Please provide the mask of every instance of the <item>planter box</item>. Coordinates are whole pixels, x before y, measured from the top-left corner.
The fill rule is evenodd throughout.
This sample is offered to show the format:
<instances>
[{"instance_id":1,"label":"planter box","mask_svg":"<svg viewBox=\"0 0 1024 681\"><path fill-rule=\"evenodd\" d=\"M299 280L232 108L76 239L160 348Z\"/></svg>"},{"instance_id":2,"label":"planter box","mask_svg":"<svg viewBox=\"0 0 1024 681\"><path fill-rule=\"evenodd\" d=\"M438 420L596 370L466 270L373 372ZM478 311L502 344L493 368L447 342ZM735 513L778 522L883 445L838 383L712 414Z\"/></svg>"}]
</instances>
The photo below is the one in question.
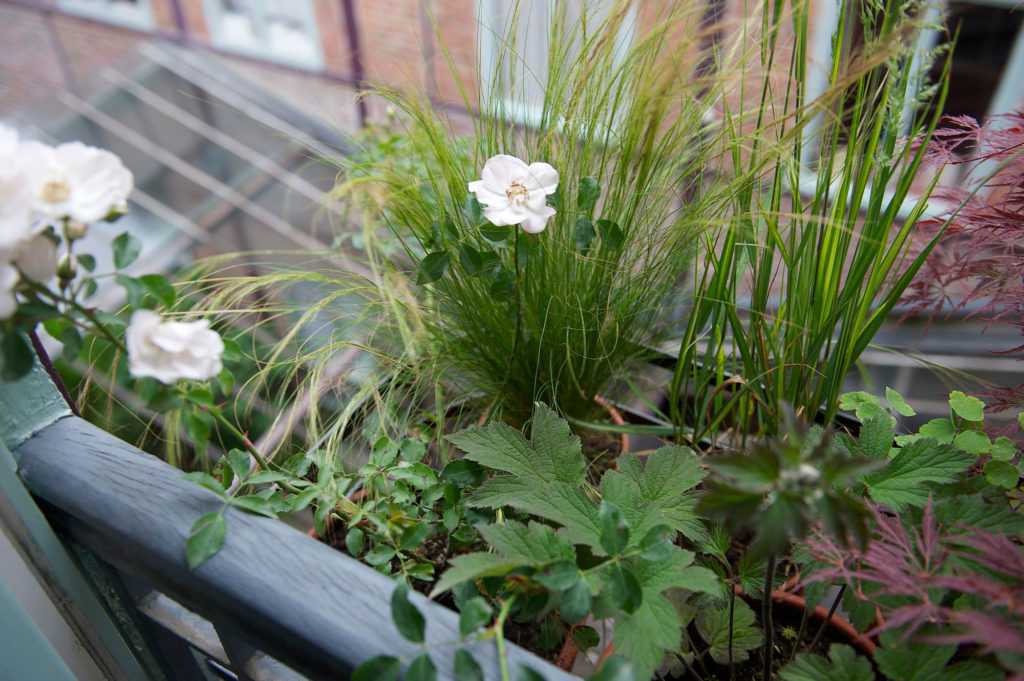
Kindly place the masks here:
<instances>
[{"instance_id":1,"label":"planter box","mask_svg":"<svg viewBox=\"0 0 1024 681\"><path fill-rule=\"evenodd\" d=\"M17 464L17 475L36 499L43 501L47 516L63 536L123 573L132 607L165 635L168 630L208 655L228 662L239 679L298 678L345 678L360 662L377 655L396 655L406 664L424 649L402 639L391 622L390 597L395 584L390 578L278 521L227 509L227 539L221 552L193 572L186 565L184 550L190 527L197 517L221 507L216 495L184 479L180 471L72 415L55 399L56 389L37 371L28 383L0 386L0 425ZM458 614L415 593L411 598L427 619L427 647L442 679L453 678L453 657L458 647ZM551 681L577 679L525 650L510 643L507 656L514 675L520 665L529 666ZM467 644L490 680L501 677L494 641ZM155 656L167 656L167 650L149 650Z\"/></svg>"}]
</instances>

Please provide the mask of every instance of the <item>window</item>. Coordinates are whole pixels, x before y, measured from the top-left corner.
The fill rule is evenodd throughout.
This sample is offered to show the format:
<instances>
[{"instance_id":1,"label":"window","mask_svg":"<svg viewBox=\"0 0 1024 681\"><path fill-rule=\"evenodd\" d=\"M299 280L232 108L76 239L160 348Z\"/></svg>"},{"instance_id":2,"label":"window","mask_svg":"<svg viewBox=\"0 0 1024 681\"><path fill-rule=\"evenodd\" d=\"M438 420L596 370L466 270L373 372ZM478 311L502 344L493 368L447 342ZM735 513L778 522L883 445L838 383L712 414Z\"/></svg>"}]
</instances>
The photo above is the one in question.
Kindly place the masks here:
<instances>
[{"instance_id":1,"label":"window","mask_svg":"<svg viewBox=\"0 0 1024 681\"><path fill-rule=\"evenodd\" d=\"M924 8L924 24L937 27L922 31L917 40L915 61L919 63L924 55L945 38L937 26L945 16L945 26L960 32L951 67L949 92L943 113L952 115L970 114L982 122L988 117L1007 112L1024 105L1024 13L1014 0L935 0ZM814 30L809 47L811 54L809 65L810 73L807 97L809 102L823 93L828 83L828 67L831 62L832 37L841 20L842 0L820 0L816 5ZM818 131L820 126L813 120L804 133L803 160L805 167L812 167L817 157ZM915 105L909 93L902 116L908 128ZM814 176L805 172L801 185L814 186ZM942 181L956 182L958 178L955 171Z\"/></svg>"},{"instance_id":2,"label":"window","mask_svg":"<svg viewBox=\"0 0 1024 681\"><path fill-rule=\"evenodd\" d=\"M149 0L58 0L58 6L65 11L95 19L137 28L152 28L154 24Z\"/></svg>"},{"instance_id":3,"label":"window","mask_svg":"<svg viewBox=\"0 0 1024 681\"><path fill-rule=\"evenodd\" d=\"M269 59L307 68L320 68L323 62L321 48L311 0L206 0L206 15L208 19L213 43L218 47L248 55Z\"/></svg>"},{"instance_id":4,"label":"window","mask_svg":"<svg viewBox=\"0 0 1024 681\"><path fill-rule=\"evenodd\" d=\"M547 0L519 0L517 13L515 0L478 0L478 23L482 87L486 99L497 98L505 115L517 122L533 123L540 120L548 70L548 58L551 22L555 14L554 4ZM588 24L596 27L603 22L614 5L614 0L567 0L567 15L570 22L581 19L585 10ZM636 26L636 10L635 5L617 37L617 48L623 55L634 38ZM502 55L505 40L514 41L514 52ZM497 73L500 58L501 74Z\"/></svg>"}]
</instances>

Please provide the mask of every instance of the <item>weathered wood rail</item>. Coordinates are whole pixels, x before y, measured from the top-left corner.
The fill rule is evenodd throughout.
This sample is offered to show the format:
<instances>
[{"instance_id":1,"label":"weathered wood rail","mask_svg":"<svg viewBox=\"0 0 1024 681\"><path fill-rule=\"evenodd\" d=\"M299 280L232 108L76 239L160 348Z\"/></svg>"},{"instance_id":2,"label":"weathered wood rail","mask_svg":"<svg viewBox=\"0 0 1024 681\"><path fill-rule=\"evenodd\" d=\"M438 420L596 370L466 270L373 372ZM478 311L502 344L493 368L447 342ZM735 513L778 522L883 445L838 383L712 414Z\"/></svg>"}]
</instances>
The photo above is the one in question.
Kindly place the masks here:
<instances>
[{"instance_id":1,"label":"weathered wood rail","mask_svg":"<svg viewBox=\"0 0 1024 681\"><path fill-rule=\"evenodd\" d=\"M0 427L16 463L18 478L42 507L57 536L111 570L99 593L118 592L122 601L116 619L146 622L126 635L138 653L140 636L168 679L187 681L199 679L194 650L226 679L347 678L354 667L374 655L396 655L406 663L426 649L431 655L443 680L453 678L453 658L460 644L457 613L414 593L413 600L427 618L425 648L405 641L392 625L389 603L394 581L278 520L227 510L228 535L223 550L193 572L187 566L183 549L191 525L201 514L220 508L216 495L184 479L180 471L68 413L52 397L56 390L39 371L27 382L0 387ZM521 665L530 666L550 681L577 679L525 650L510 644L507 651L514 676ZM491 680L500 678L498 658L493 640L466 643ZM21 544L32 544L33 537L23 537Z\"/></svg>"}]
</instances>

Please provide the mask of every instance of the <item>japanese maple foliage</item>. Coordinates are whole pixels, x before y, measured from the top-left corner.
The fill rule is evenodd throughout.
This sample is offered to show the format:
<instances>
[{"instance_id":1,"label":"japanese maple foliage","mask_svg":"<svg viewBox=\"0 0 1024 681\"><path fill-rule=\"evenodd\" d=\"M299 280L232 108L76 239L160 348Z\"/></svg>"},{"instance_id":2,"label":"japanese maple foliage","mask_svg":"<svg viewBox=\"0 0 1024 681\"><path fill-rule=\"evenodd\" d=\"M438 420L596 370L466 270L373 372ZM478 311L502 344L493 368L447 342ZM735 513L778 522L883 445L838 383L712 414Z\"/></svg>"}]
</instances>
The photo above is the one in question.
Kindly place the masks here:
<instances>
[{"instance_id":1,"label":"japanese maple foliage","mask_svg":"<svg viewBox=\"0 0 1024 681\"><path fill-rule=\"evenodd\" d=\"M972 317L1014 324L1024 335L1024 115L1024 110L991 117L982 125L969 116L945 117L928 150L927 160L936 167L948 166L965 168L963 179L954 186L936 192L935 197L949 203L950 211L918 223L924 237L931 236L949 220L944 237L908 290L904 300L915 313L935 314L961 311ZM993 405L995 409L1024 404L1023 384L1002 389ZM1023 343L1002 352L1024 358Z\"/></svg>"}]
</instances>

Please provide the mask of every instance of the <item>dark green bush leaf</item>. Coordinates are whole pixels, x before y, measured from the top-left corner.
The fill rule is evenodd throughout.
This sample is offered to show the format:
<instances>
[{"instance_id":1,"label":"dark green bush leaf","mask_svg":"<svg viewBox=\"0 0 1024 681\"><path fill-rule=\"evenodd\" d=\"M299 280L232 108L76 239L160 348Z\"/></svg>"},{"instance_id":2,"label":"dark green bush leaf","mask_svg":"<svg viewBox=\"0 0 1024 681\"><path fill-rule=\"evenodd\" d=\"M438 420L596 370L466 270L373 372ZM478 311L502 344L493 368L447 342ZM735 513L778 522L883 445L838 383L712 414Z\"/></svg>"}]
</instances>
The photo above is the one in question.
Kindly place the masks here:
<instances>
[{"instance_id":1,"label":"dark green bush leaf","mask_svg":"<svg viewBox=\"0 0 1024 681\"><path fill-rule=\"evenodd\" d=\"M450 261L450 255L444 251L438 251L426 255L420 263L417 274L417 285L423 285L428 284L438 280L444 275L448 268Z\"/></svg>"},{"instance_id":2,"label":"dark green bush leaf","mask_svg":"<svg viewBox=\"0 0 1024 681\"><path fill-rule=\"evenodd\" d=\"M466 198L463 209L464 214L471 224L475 225L480 223L483 218L483 207L473 194L468 194Z\"/></svg>"},{"instance_id":3,"label":"dark green bush leaf","mask_svg":"<svg viewBox=\"0 0 1024 681\"><path fill-rule=\"evenodd\" d=\"M597 645L600 641L599 633L593 627L587 626L575 626L572 632L573 640L580 651L584 652Z\"/></svg>"},{"instance_id":4,"label":"dark green bush leaf","mask_svg":"<svg viewBox=\"0 0 1024 681\"><path fill-rule=\"evenodd\" d=\"M462 246L459 253L460 257L460 262L464 270L471 276L475 276L481 274L484 268L484 258L480 251L467 244Z\"/></svg>"},{"instance_id":5,"label":"dark green bush leaf","mask_svg":"<svg viewBox=\"0 0 1024 681\"><path fill-rule=\"evenodd\" d=\"M226 533L226 523L221 512L211 512L200 517L193 525L186 543L186 557L190 569L195 569L217 553L222 548Z\"/></svg>"},{"instance_id":6,"label":"dark green bush leaf","mask_svg":"<svg viewBox=\"0 0 1024 681\"><path fill-rule=\"evenodd\" d=\"M589 218L585 216L580 216L577 220L574 228L573 237L577 251L584 254L588 252L593 241L596 237L596 233L593 224Z\"/></svg>"},{"instance_id":7,"label":"dark green bush leaf","mask_svg":"<svg viewBox=\"0 0 1024 681\"><path fill-rule=\"evenodd\" d=\"M353 672L351 679L354 681L398 681L401 671L401 664L398 658L391 656L379 656L370 659L359 665Z\"/></svg>"},{"instance_id":8,"label":"dark green bush leaf","mask_svg":"<svg viewBox=\"0 0 1024 681\"><path fill-rule=\"evenodd\" d=\"M641 559L649 561L659 561L667 559L670 555L673 547L673 540L676 533L672 528L666 525L658 525L650 529L641 541L640 545L641 555Z\"/></svg>"},{"instance_id":9,"label":"dark green bush leaf","mask_svg":"<svg viewBox=\"0 0 1024 681\"><path fill-rule=\"evenodd\" d=\"M600 195L600 186L597 180L592 177L583 177L580 181L577 202L578 209L583 212L588 214L592 211L596 204Z\"/></svg>"},{"instance_id":10,"label":"dark green bush leaf","mask_svg":"<svg viewBox=\"0 0 1024 681\"><path fill-rule=\"evenodd\" d=\"M79 254L76 258L79 265L88 272L94 272L96 265L96 261L93 255L87 254Z\"/></svg>"},{"instance_id":11,"label":"dark green bush leaf","mask_svg":"<svg viewBox=\"0 0 1024 681\"><path fill-rule=\"evenodd\" d=\"M345 543L347 552L354 557L359 557L362 553L365 546L365 534L359 527L351 527L346 534Z\"/></svg>"},{"instance_id":12,"label":"dark green bush leaf","mask_svg":"<svg viewBox=\"0 0 1024 681\"><path fill-rule=\"evenodd\" d=\"M576 623L584 619L590 611L592 603L592 596L589 585L582 579L576 582L573 586L562 594L560 609L561 614L564 620L572 624Z\"/></svg>"},{"instance_id":13,"label":"dark green bush leaf","mask_svg":"<svg viewBox=\"0 0 1024 681\"><path fill-rule=\"evenodd\" d=\"M627 568L620 565L613 565L610 569L608 580L608 588L610 601L615 607L629 614L634 613L641 605L643 598L641 586L635 575Z\"/></svg>"},{"instance_id":14,"label":"dark green bush leaf","mask_svg":"<svg viewBox=\"0 0 1024 681\"><path fill-rule=\"evenodd\" d=\"M433 528L429 523L423 522L408 527L402 534L399 541L399 548L404 551L410 551L421 545L430 535Z\"/></svg>"},{"instance_id":15,"label":"dark green bush leaf","mask_svg":"<svg viewBox=\"0 0 1024 681\"><path fill-rule=\"evenodd\" d=\"M246 496L231 497L230 500L231 505L242 509L252 513L263 515L267 517L276 518L275 506L269 500L257 495L244 495Z\"/></svg>"},{"instance_id":16,"label":"dark green bush leaf","mask_svg":"<svg viewBox=\"0 0 1024 681\"><path fill-rule=\"evenodd\" d=\"M0 375L4 381L14 381L28 374L34 364L34 353L26 340L21 334L11 330L6 330L0 343L2 350L3 366Z\"/></svg>"},{"instance_id":17,"label":"dark green bush leaf","mask_svg":"<svg viewBox=\"0 0 1024 681\"><path fill-rule=\"evenodd\" d=\"M176 293L174 288L166 278L160 275L154 274L139 276L138 280L154 298L156 298L164 307L169 308L174 305L176 298Z\"/></svg>"},{"instance_id":18,"label":"dark green bush leaf","mask_svg":"<svg viewBox=\"0 0 1024 681\"><path fill-rule=\"evenodd\" d=\"M408 600L409 588L407 584L403 583L397 586L392 595L391 602L392 617L397 629L403 637L414 643L422 643L425 638L425 619L418 609Z\"/></svg>"},{"instance_id":19,"label":"dark green bush leaf","mask_svg":"<svg viewBox=\"0 0 1024 681\"><path fill-rule=\"evenodd\" d=\"M588 681L636 681L633 667L626 659L618 655L613 655L607 659L597 672L588 678Z\"/></svg>"},{"instance_id":20,"label":"dark green bush leaf","mask_svg":"<svg viewBox=\"0 0 1024 681\"><path fill-rule=\"evenodd\" d=\"M1017 484L1020 474L1017 468L1010 463L1003 461L991 460L984 466L984 473L986 480L991 484L1006 489L1013 489Z\"/></svg>"},{"instance_id":21,"label":"dark green bush leaf","mask_svg":"<svg viewBox=\"0 0 1024 681\"><path fill-rule=\"evenodd\" d=\"M597 230L605 247L613 251L621 248L625 240L625 234L616 222L604 219L600 219L596 223Z\"/></svg>"},{"instance_id":22,"label":"dark green bush leaf","mask_svg":"<svg viewBox=\"0 0 1024 681\"><path fill-rule=\"evenodd\" d=\"M574 561L559 561L534 575L533 579L547 588L556 591L563 591L573 586L580 578L579 569Z\"/></svg>"},{"instance_id":23,"label":"dark green bush leaf","mask_svg":"<svg viewBox=\"0 0 1024 681\"><path fill-rule=\"evenodd\" d=\"M128 267L137 259L141 252L142 244L140 240L128 232L124 232L114 239L112 244L114 264L117 269L122 269Z\"/></svg>"},{"instance_id":24,"label":"dark green bush leaf","mask_svg":"<svg viewBox=\"0 0 1024 681\"><path fill-rule=\"evenodd\" d=\"M214 492L219 496L223 496L225 492L223 485L215 478L210 474L200 471L188 473L183 476L186 479Z\"/></svg>"},{"instance_id":25,"label":"dark green bush leaf","mask_svg":"<svg viewBox=\"0 0 1024 681\"><path fill-rule=\"evenodd\" d=\"M436 667L428 654L424 653L416 657L411 663L404 677L404 681L434 681L437 677L437 672Z\"/></svg>"},{"instance_id":26,"label":"dark green bush leaf","mask_svg":"<svg viewBox=\"0 0 1024 681\"><path fill-rule=\"evenodd\" d=\"M625 517L616 506L606 501L601 501L598 518L600 526L600 546L611 555L620 554L628 544L629 536L629 528Z\"/></svg>"},{"instance_id":27,"label":"dark green bush leaf","mask_svg":"<svg viewBox=\"0 0 1024 681\"><path fill-rule=\"evenodd\" d=\"M460 609L459 627L461 636L465 638L490 622L492 612L492 608L483 598L478 596L470 599L463 604Z\"/></svg>"},{"instance_id":28,"label":"dark green bush leaf","mask_svg":"<svg viewBox=\"0 0 1024 681\"><path fill-rule=\"evenodd\" d=\"M478 463L465 459L457 459L447 464L441 472L441 479L452 483L459 487L476 486L483 482L485 475L483 468Z\"/></svg>"},{"instance_id":29,"label":"dark green bush leaf","mask_svg":"<svg viewBox=\"0 0 1024 681\"><path fill-rule=\"evenodd\" d=\"M502 242L508 240L512 235L514 228L509 226L499 226L489 224L481 228L481 234L490 241L495 242Z\"/></svg>"},{"instance_id":30,"label":"dark green bush leaf","mask_svg":"<svg viewBox=\"0 0 1024 681\"><path fill-rule=\"evenodd\" d=\"M471 653L463 649L461 649L455 652L454 665L455 681L484 681L484 674L482 669L473 657Z\"/></svg>"}]
</instances>

